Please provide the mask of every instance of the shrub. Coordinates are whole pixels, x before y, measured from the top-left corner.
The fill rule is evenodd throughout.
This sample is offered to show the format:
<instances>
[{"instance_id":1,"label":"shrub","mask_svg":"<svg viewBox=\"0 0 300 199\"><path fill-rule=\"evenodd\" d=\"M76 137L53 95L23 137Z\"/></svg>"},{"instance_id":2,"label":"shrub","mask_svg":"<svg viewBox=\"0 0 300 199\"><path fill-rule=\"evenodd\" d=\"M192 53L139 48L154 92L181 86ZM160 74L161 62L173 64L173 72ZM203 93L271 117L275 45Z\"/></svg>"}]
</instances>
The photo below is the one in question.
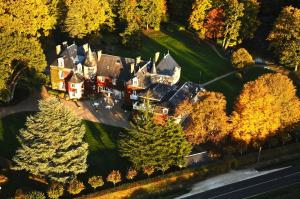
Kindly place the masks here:
<instances>
[{"instance_id":1,"label":"shrub","mask_svg":"<svg viewBox=\"0 0 300 199\"><path fill-rule=\"evenodd\" d=\"M94 176L90 178L89 177L88 183L95 189L98 187L100 187L104 185L104 180L103 182L102 176Z\"/></svg>"},{"instance_id":2,"label":"shrub","mask_svg":"<svg viewBox=\"0 0 300 199\"><path fill-rule=\"evenodd\" d=\"M58 183L54 182L56 183L52 183L49 188L47 192L48 197L54 199L56 199L63 195L64 192L64 188L62 184Z\"/></svg>"},{"instance_id":3,"label":"shrub","mask_svg":"<svg viewBox=\"0 0 300 199\"><path fill-rule=\"evenodd\" d=\"M43 192L37 191L33 191L29 193L27 193L24 197L24 199L45 199L46 198Z\"/></svg>"},{"instance_id":4,"label":"shrub","mask_svg":"<svg viewBox=\"0 0 300 199\"><path fill-rule=\"evenodd\" d=\"M107 180L108 182L112 182L114 185L114 187L116 183L121 182L121 175L119 171L118 170L114 170L108 175Z\"/></svg>"},{"instance_id":5,"label":"shrub","mask_svg":"<svg viewBox=\"0 0 300 199\"><path fill-rule=\"evenodd\" d=\"M9 180L8 179L6 176L2 175L0 175L0 185L5 183Z\"/></svg>"},{"instance_id":6,"label":"shrub","mask_svg":"<svg viewBox=\"0 0 300 199\"><path fill-rule=\"evenodd\" d=\"M68 190L69 193L73 195L79 194L81 191L85 189L85 187L83 183L75 179L76 180L74 180L71 182L70 183L67 190Z\"/></svg>"},{"instance_id":7,"label":"shrub","mask_svg":"<svg viewBox=\"0 0 300 199\"><path fill-rule=\"evenodd\" d=\"M135 169L131 168L130 167L127 173L126 177L128 180L132 180L135 176L136 178L137 172Z\"/></svg>"},{"instance_id":8,"label":"shrub","mask_svg":"<svg viewBox=\"0 0 300 199\"><path fill-rule=\"evenodd\" d=\"M143 167L143 172L148 175L148 177L152 174L154 173L154 168L152 167L145 167L144 169Z\"/></svg>"}]
</instances>

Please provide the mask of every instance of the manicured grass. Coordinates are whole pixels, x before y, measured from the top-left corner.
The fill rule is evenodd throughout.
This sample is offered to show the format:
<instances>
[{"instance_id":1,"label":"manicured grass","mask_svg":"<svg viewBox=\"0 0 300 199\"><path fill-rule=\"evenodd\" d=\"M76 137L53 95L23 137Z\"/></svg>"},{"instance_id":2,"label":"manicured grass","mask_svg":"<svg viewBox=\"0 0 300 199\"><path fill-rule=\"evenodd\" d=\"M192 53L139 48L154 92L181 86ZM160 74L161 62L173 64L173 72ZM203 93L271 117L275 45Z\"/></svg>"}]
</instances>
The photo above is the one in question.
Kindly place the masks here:
<instances>
[{"instance_id":1,"label":"manicured grass","mask_svg":"<svg viewBox=\"0 0 300 199\"><path fill-rule=\"evenodd\" d=\"M296 185L291 186L277 190L267 193L261 195L256 197L250 198L253 199L298 199L300 195L300 184L296 184Z\"/></svg>"},{"instance_id":2,"label":"manicured grass","mask_svg":"<svg viewBox=\"0 0 300 199\"><path fill-rule=\"evenodd\" d=\"M129 162L125 159L121 157L117 149L117 143L120 137L121 132L126 133L125 129L87 121L83 121L83 123L86 127L86 131L85 140L89 145L88 165L89 165L87 173L81 175L78 177L86 183L89 177L96 175L100 175L105 178L112 170L116 169L121 171L123 175L129 167ZM27 116L33 114L33 112L24 112L7 116L7 117L0 119L0 156L11 160L15 152L19 145L17 138L20 129L24 128L26 119ZM9 172L5 175L9 176L9 181L3 188L0 198L3 193L6 196L12 196L16 189L21 188L28 188L29 191L33 189L45 191L46 186L37 182L30 180L24 175L18 172Z\"/></svg>"},{"instance_id":3,"label":"manicured grass","mask_svg":"<svg viewBox=\"0 0 300 199\"><path fill-rule=\"evenodd\" d=\"M230 62L219 57L208 44L202 42L198 43L192 36L190 33L183 31L179 31L175 25L170 24L158 31L150 32L145 32L142 38L142 47L139 49L128 49L117 45L115 50L113 53L121 56L132 57L142 56L143 60L148 60L149 58L153 58L156 52L160 52L162 57L164 53L170 52L170 53L182 68L181 79L183 81L190 81L198 83L204 83L234 70ZM221 92L226 96L228 103L228 110L231 110L234 102L239 94L244 83L248 81L256 79L259 76L267 72L266 70L259 68L254 68L244 74L242 79L232 75L207 86L208 90Z\"/></svg>"}]
</instances>

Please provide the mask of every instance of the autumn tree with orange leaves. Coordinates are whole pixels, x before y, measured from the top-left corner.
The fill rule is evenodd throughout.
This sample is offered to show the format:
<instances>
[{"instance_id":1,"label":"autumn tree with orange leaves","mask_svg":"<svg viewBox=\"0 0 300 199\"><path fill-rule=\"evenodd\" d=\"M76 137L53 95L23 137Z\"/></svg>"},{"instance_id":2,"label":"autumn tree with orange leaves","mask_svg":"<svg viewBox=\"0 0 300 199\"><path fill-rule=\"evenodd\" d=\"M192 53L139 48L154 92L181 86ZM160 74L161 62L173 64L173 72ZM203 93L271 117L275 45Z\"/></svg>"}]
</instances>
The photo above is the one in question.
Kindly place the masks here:
<instances>
[{"instance_id":1,"label":"autumn tree with orange leaves","mask_svg":"<svg viewBox=\"0 0 300 199\"><path fill-rule=\"evenodd\" d=\"M185 132L188 139L192 144L201 144L207 142L220 143L227 134L228 130L229 130L228 117L226 114L226 100L223 94L215 92L207 92L203 93L199 93L199 101L193 104L193 110L188 118L189 122L188 126Z\"/></svg>"},{"instance_id":2,"label":"autumn tree with orange leaves","mask_svg":"<svg viewBox=\"0 0 300 199\"><path fill-rule=\"evenodd\" d=\"M232 129L232 137L239 143L245 143L245 145L253 145L258 143L262 143L270 136L277 134L279 130L287 127L300 121L300 102L296 94L296 90L291 80L286 76L279 74L266 74L254 81L247 83L244 87L237 101L236 106L231 118L233 128Z\"/></svg>"},{"instance_id":3,"label":"autumn tree with orange leaves","mask_svg":"<svg viewBox=\"0 0 300 199\"><path fill-rule=\"evenodd\" d=\"M225 23L224 24L225 18L225 13L223 9L221 8L214 8L208 12L206 19L206 21L204 24L204 28L206 29L205 34L206 38L213 39L222 38L223 36L224 27Z\"/></svg>"}]
</instances>

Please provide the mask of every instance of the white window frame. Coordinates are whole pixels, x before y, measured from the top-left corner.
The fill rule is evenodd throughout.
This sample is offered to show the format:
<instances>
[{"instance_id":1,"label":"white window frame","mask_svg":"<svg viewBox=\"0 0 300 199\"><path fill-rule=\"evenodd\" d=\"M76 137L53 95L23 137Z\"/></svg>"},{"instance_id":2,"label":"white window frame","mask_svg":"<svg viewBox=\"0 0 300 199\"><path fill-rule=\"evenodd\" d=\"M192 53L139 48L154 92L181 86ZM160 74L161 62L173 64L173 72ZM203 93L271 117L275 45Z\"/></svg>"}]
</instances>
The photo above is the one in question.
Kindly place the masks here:
<instances>
[{"instance_id":1,"label":"white window frame","mask_svg":"<svg viewBox=\"0 0 300 199\"><path fill-rule=\"evenodd\" d=\"M133 78L132 83L134 86L138 86L138 79L137 78Z\"/></svg>"},{"instance_id":2,"label":"white window frame","mask_svg":"<svg viewBox=\"0 0 300 199\"><path fill-rule=\"evenodd\" d=\"M133 90L132 95L137 96L137 94L136 90Z\"/></svg>"},{"instance_id":3,"label":"white window frame","mask_svg":"<svg viewBox=\"0 0 300 199\"><path fill-rule=\"evenodd\" d=\"M163 114L167 114L166 115L168 114L168 109L167 108L163 108Z\"/></svg>"},{"instance_id":4,"label":"white window frame","mask_svg":"<svg viewBox=\"0 0 300 199\"><path fill-rule=\"evenodd\" d=\"M101 82L105 82L105 78L103 76L99 76L99 81Z\"/></svg>"},{"instance_id":5,"label":"white window frame","mask_svg":"<svg viewBox=\"0 0 300 199\"><path fill-rule=\"evenodd\" d=\"M117 81L116 79L112 79L112 84L115 85L116 85Z\"/></svg>"},{"instance_id":6,"label":"white window frame","mask_svg":"<svg viewBox=\"0 0 300 199\"><path fill-rule=\"evenodd\" d=\"M65 90L66 89L65 84L65 82L60 82L59 87L60 85L60 89Z\"/></svg>"},{"instance_id":7,"label":"white window frame","mask_svg":"<svg viewBox=\"0 0 300 199\"><path fill-rule=\"evenodd\" d=\"M60 70L59 71L59 77L60 79L64 79L64 71Z\"/></svg>"},{"instance_id":8,"label":"white window frame","mask_svg":"<svg viewBox=\"0 0 300 199\"><path fill-rule=\"evenodd\" d=\"M71 88L76 88L76 84L72 83L71 84Z\"/></svg>"}]
</instances>

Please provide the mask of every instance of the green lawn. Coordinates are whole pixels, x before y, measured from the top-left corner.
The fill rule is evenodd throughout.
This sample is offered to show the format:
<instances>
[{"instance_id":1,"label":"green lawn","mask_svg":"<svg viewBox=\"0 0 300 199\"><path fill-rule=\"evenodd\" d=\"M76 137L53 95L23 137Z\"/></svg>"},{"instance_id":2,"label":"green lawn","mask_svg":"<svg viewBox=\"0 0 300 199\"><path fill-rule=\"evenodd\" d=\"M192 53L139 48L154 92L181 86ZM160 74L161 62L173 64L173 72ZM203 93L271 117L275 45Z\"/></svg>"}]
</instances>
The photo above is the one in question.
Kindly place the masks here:
<instances>
[{"instance_id":1,"label":"green lawn","mask_svg":"<svg viewBox=\"0 0 300 199\"><path fill-rule=\"evenodd\" d=\"M86 174L79 176L84 182L87 182L87 178L93 175L101 175L105 177L114 169L122 170L123 175L129 167L129 162L121 157L117 149L117 144L121 132L126 132L125 129L110 126L98 123L94 123L89 121L83 121L83 123L86 127L85 141L89 144L89 148L88 163L89 167ZM0 119L0 156L8 159L12 158L18 146L18 142L16 137L20 129L24 127L27 116L34 113L30 112L24 112L11 115L4 118ZM29 190L32 189L45 190L46 186L27 179L26 175L24 175L14 172L7 173L10 180L3 188L2 193L7 196L15 192L16 189L21 187L26 189L29 185Z\"/></svg>"},{"instance_id":2,"label":"green lawn","mask_svg":"<svg viewBox=\"0 0 300 199\"><path fill-rule=\"evenodd\" d=\"M192 38L191 34L184 31L179 31L177 27L169 24L167 27L163 27L161 31L149 32L144 33L142 40L142 47L139 49L129 49L116 45L115 49L113 53L121 56L132 57L142 56L143 60L147 60L154 57L155 52L161 52L161 56L169 51L170 53L182 68L181 81L190 81L200 83L204 83L217 77L232 71L234 70L230 62L219 57L212 49L209 45L203 42L198 43ZM209 90L221 92L226 96L228 103L228 110L232 110L233 103L238 95L244 83L255 79L262 74L266 73L267 70L255 68L245 73L242 79L238 78L234 75L228 77L218 81L208 86L207 89Z\"/></svg>"}]
</instances>

